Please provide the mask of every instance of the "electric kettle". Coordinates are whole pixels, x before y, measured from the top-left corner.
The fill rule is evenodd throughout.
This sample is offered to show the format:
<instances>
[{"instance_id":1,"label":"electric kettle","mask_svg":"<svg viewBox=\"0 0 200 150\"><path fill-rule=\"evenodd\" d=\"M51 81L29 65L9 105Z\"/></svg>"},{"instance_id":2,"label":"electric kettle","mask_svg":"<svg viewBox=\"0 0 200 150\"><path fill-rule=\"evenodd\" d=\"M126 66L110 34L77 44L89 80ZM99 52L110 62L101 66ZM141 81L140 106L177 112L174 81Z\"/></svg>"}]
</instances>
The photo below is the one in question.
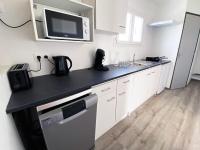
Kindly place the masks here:
<instances>
[{"instance_id":1,"label":"electric kettle","mask_svg":"<svg viewBox=\"0 0 200 150\"><path fill-rule=\"evenodd\" d=\"M72 60L67 56L55 56L53 57L52 57L54 61L55 67L55 75L59 76L66 75L68 74L70 69L71 69L72 65ZM67 60L68 62L69 60L69 66L68 64Z\"/></svg>"}]
</instances>

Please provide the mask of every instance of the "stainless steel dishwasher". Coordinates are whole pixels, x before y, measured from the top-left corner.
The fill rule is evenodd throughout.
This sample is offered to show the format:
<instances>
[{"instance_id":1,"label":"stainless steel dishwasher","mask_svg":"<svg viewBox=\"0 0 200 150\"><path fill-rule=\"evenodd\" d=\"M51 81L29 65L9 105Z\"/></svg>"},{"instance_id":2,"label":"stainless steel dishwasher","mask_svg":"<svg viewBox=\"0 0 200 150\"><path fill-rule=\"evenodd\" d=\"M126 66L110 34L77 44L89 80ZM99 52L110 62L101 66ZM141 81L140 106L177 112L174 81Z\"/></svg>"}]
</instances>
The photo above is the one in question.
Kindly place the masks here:
<instances>
[{"instance_id":1,"label":"stainless steel dishwasher","mask_svg":"<svg viewBox=\"0 0 200 150\"><path fill-rule=\"evenodd\" d=\"M72 96L73 100L64 100L65 102L55 103L58 106L54 106L54 104L48 104L45 106L39 108L38 111L41 126L46 144L47 150L89 150L94 148L95 142L95 134L96 118L97 100L97 96L94 94L87 94L77 98L77 96Z\"/></svg>"}]
</instances>

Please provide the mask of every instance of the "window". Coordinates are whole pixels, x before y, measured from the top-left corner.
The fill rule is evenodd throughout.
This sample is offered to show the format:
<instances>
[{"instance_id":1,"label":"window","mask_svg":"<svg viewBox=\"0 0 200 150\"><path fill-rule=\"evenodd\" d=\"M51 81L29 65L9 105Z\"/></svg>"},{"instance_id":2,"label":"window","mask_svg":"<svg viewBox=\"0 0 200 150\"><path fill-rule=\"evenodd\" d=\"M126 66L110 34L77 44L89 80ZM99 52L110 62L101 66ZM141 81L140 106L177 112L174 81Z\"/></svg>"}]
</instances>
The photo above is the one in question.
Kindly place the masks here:
<instances>
[{"instance_id":1,"label":"window","mask_svg":"<svg viewBox=\"0 0 200 150\"><path fill-rule=\"evenodd\" d=\"M136 43L140 43L142 41L143 25L144 19L142 17L138 16L134 16L130 13L127 13L126 25L126 29L125 33L121 34L118 35L118 40L119 42Z\"/></svg>"}]
</instances>

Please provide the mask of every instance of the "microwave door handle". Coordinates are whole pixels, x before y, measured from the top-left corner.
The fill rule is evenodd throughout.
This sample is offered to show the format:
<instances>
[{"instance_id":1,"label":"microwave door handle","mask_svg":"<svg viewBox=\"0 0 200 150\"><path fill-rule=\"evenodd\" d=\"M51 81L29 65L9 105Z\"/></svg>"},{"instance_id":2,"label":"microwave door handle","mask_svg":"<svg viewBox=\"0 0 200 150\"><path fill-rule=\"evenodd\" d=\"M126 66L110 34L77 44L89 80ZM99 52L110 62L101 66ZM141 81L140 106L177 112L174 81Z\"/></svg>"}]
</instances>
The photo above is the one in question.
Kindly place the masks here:
<instances>
[{"instance_id":1,"label":"microwave door handle","mask_svg":"<svg viewBox=\"0 0 200 150\"><path fill-rule=\"evenodd\" d=\"M59 122L58 124L61 125L65 124L73 120L75 120L75 119L80 117L85 114L88 110L87 111L86 109L74 115Z\"/></svg>"}]
</instances>

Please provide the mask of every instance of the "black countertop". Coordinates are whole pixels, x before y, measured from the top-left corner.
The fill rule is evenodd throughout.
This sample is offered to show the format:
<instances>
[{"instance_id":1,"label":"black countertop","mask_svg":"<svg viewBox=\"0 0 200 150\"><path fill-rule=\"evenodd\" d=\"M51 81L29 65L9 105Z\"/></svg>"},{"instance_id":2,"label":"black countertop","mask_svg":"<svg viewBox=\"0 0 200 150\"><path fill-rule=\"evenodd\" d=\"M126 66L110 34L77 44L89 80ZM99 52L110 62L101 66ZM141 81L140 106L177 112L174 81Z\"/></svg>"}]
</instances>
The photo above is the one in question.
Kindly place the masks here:
<instances>
[{"instance_id":1,"label":"black countertop","mask_svg":"<svg viewBox=\"0 0 200 150\"><path fill-rule=\"evenodd\" d=\"M14 93L11 94L10 100L7 106L6 112L8 113L12 113L20 111L28 108L35 107L66 97L83 91L88 89L95 85L118 78L123 76L143 70L156 66L163 64L169 63L171 61L163 61L161 62L155 63L149 66L141 66L133 67L133 66L121 68L113 67L110 66L110 70L106 72L103 72L97 71L93 69L84 69L70 72L69 75L65 76L59 77L52 75L47 75L36 77L33 78L33 85L31 89L26 90Z\"/></svg>"}]
</instances>

